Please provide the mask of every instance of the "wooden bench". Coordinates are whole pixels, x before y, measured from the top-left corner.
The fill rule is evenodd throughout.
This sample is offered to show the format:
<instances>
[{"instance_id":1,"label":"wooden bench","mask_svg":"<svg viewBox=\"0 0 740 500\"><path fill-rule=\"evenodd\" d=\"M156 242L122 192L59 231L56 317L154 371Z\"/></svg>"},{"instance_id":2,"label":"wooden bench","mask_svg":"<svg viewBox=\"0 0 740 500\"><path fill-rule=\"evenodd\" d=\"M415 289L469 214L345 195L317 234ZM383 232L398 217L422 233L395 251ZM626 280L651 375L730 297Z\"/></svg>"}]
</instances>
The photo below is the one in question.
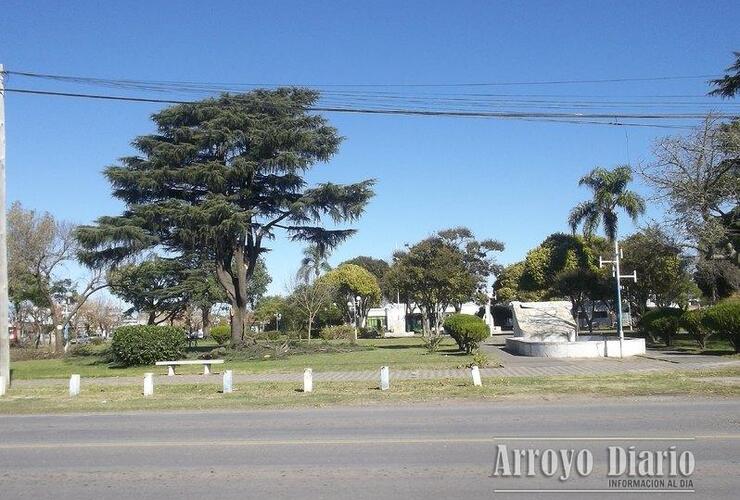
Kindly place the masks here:
<instances>
[{"instance_id":1,"label":"wooden bench","mask_svg":"<svg viewBox=\"0 0 740 500\"><path fill-rule=\"evenodd\" d=\"M168 376L175 376L175 366L186 365L203 365L204 368L203 375L211 375L211 365L216 364L224 364L224 359L215 359L213 360L190 360L168 361L160 361L155 363L156 366L168 366Z\"/></svg>"}]
</instances>

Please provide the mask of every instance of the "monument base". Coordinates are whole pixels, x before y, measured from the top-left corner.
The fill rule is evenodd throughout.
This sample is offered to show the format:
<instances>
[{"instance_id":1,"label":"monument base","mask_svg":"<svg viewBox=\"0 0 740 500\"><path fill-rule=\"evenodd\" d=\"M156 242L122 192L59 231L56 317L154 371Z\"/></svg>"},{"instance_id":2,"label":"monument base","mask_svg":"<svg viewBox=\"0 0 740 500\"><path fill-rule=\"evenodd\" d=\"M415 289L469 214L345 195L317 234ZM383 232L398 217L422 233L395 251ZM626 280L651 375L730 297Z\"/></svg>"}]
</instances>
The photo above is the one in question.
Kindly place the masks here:
<instances>
[{"instance_id":1,"label":"monument base","mask_svg":"<svg viewBox=\"0 0 740 500\"><path fill-rule=\"evenodd\" d=\"M545 341L512 337L506 338L506 348L516 354L537 357L570 358L620 357L620 339L611 337L605 341L603 337L594 335L583 335L577 337L576 342L561 342ZM622 348L624 357L646 354L645 338L624 338Z\"/></svg>"}]
</instances>

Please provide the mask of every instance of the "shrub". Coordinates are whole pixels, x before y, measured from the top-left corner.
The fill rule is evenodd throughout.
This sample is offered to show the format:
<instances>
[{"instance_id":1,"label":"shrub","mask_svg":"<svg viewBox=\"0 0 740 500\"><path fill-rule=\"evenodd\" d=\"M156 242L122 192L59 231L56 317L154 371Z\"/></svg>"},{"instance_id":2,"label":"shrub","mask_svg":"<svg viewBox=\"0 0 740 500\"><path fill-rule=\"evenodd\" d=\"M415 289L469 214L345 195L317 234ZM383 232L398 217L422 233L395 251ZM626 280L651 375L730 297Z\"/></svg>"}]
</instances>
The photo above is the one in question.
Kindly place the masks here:
<instances>
[{"instance_id":1,"label":"shrub","mask_svg":"<svg viewBox=\"0 0 740 500\"><path fill-rule=\"evenodd\" d=\"M485 368L489 363L488 356L479 349L475 351L471 365L471 367L474 365L480 368Z\"/></svg>"},{"instance_id":2,"label":"shrub","mask_svg":"<svg viewBox=\"0 0 740 500\"><path fill-rule=\"evenodd\" d=\"M463 314L453 314L446 319L444 323L444 329L456 342L459 348L469 354L477 347L479 343L490 335L489 329L483 320L476 316Z\"/></svg>"},{"instance_id":3,"label":"shrub","mask_svg":"<svg viewBox=\"0 0 740 500\"><path fill-rule=\"evenodd\" d=\"M322 329L319 334L320 337L325 340L354 340L354 328L350 325L338 325L336 326L329 326Z\"/></svg>"},{"instance_id":4,"label":"shrub","mask_svg":"<svg viewBox=\"0 0 740 500\"><path fill-rule=\"evenodd\" d=\"M229 325L219 325L213 326L210 330L210 335L213 340L220 346L224 346L230 342L231 338L231 329Z\"/></svg>"},{"instance_id":5,"label":"shrub","mask_svg":"<svg viewBox=\"0 0 740 500\"><path fill-rule=\"evenodd\" d=\"M71 357L104 356L108 354L108 346L101 343L96 345L91 343L89 344L73 344L64 356Z\"/></svg>"},{"instance_id":6,"label":"shrub","mask_svg":"<svg viewBox=\"0 0 740 500\"><path fill-rule=\"evenodd\" d=\"M651 341L656 342L659 338L667 346L671 346L672 340L679 328L679 321L682 315L682 310L675 308L659 308L648 312L643 315L640 320L639 325L642 332L650 337Z\"/></svg>"},{"instance_id":7,"label":"shrub","mask_svg":"<svg viewBox=\"0 0 740 500\"><path fill-rule=\"evenodd\" d=\"M260 333L257 337L264 340L273 341L290 338L299 338L300 335L296 332L289 331L267 330Z\"/></svg>"},{"instance_id":8,"label":"shrub","mask_svg":"<svg viewBox=\"0 0 740 500\"><path fill-rule=\"evenodd\" d=\"M370 328L364 327L360 329L358 335L360 338L367 339L376 339L382 337L382 333L381 329L377 328Z\"/></svg>"},{"instance_id":9,"label":"shrub","mask_svg":"<svg viewBox=\"0 0 740 500\"><path fill-rule=\"evenodd\" d=\"M680 318L679 325L687 331L698 343L701 349L705 349L707 340L711 333L711 329L704 324L704 317L707 309L695 309L683 313Z\"/></svg>"},{"instance_id":10,"label":"shrub","mask_svg":"<svg viewBox=\"0 0 740 500\"><path fill-rule=\"evenodd\" d=\"M707 308L703 318L703 322L705 326L718 335L730 341L734 348L736 353L740 353L740 300L728 300Z\"/></svg>"},{"instance_id":11,"label":"shrub","mask_svg":"<svg viewBox=\"0 0 740 500\"><path fill-rule=\"evenodd\" d=\"M434 334L432 333L428 336L422 337L422 341L424 346L429 353L433 353L437 351L442 342L444 338L442 335Z\"/></svg>"},{"instance_id":12,"label":"shrub","mask_svg":"<svg viewBox=\"0 0 740 500\"><path fill-rule=\"evenodd\" d=\"M178 327L146 325L120 326L114 333L111 347L111 351L115 361L126 366L149 364L159 361L180 359L184 357L187 343L184 330Z\"/></svg>"}]
</instances>

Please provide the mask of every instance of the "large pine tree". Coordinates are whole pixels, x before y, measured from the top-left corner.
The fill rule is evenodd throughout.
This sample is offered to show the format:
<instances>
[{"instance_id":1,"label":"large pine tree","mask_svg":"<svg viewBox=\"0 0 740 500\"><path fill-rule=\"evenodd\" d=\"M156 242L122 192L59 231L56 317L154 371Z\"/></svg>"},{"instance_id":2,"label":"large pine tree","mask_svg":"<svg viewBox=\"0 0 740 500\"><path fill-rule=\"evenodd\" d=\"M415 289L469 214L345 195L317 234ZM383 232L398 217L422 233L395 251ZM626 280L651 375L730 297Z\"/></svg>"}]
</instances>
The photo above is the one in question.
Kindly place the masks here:
<instances>
[{"instance_id":1,"label":"large pine tree","mask_svg":"<svg viewBox=\"0 0 740 500\"><path fill-rule=\"evenodd\" d=\"M373 179L346 185L324 183L308 188L304 175L315 163L328 161L338 149L341 138L323 117L310 111L319 96L315 91L297 88L282 88L275 90L259 90L237 95L228 94L194 103L175 105L153 115L157 133L137 137L132 143L140 154L120 159L120 164L106 168L105 174L112 185L114 195L126 204L123 215L99 218L94 225L81 227L76 234L84 249L80 258L90 266L115 265L146 250L161 250L172 256L204 253L215 262L216 274L232 305L232 341L237 342L243 338L248 301L248 286L267 241L274 238L278 230L284 231L291 239L333 247L354 233L351 229L325 229L320 222L327 215L335 224L357 220L373 194Z\"/></svg>"}]
</instances>

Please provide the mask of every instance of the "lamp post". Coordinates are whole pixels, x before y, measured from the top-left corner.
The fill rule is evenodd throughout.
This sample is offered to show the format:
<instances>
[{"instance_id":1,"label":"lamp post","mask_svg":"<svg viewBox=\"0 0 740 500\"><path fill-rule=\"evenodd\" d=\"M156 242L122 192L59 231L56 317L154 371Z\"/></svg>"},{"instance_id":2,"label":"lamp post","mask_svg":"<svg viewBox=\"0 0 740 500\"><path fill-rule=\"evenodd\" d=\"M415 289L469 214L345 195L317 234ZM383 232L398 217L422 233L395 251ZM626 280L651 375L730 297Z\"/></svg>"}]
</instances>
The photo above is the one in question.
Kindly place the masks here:
<instances>
[{"instance_id":1,"label":"lamp post","mask_svg":"<svg viewBox=\"0 0 740 500\"><path fill-rule=\"evenodd\" d=\"M617 240L614 241L614 260L605 260L600 257L599 260L600 269L605 264L613 264L613 275L616 279L617 287L616 293L617 311L617 323L619 339L620 353L620 358L623 358L623 344L624 336L622 316L621 278L632 279L635 283L637 279L636 271L629 275L621 275L620 263L622 257L622 253ZM605 356L607 355L605 346Z\"/></svg>"},{"instance_id":2,"label":"lamp post","mask_svg":"<svg viewBox=\"0 0 740 500\"><path fill-rule=\"evenodd\" d=\"M73 295L71 291L67 291L65 294L64 305L64 316L65 322L63 330L63 338L65 342L64 349L65 353L68 349L70 344L69 331L69 309L70 301Z\"/></svg>"},{"instance_id":3,"label":"lamp post","mask_svg":"<svg viewBox=\"0 0 740 500\"><path fill-rule=\"evenodd\" d=\"M276 331L280 332L279 331L279 325L281 318L282 320L282 315L279 313L275 313L276 323Z\"/></svg>"}]
</instances>

